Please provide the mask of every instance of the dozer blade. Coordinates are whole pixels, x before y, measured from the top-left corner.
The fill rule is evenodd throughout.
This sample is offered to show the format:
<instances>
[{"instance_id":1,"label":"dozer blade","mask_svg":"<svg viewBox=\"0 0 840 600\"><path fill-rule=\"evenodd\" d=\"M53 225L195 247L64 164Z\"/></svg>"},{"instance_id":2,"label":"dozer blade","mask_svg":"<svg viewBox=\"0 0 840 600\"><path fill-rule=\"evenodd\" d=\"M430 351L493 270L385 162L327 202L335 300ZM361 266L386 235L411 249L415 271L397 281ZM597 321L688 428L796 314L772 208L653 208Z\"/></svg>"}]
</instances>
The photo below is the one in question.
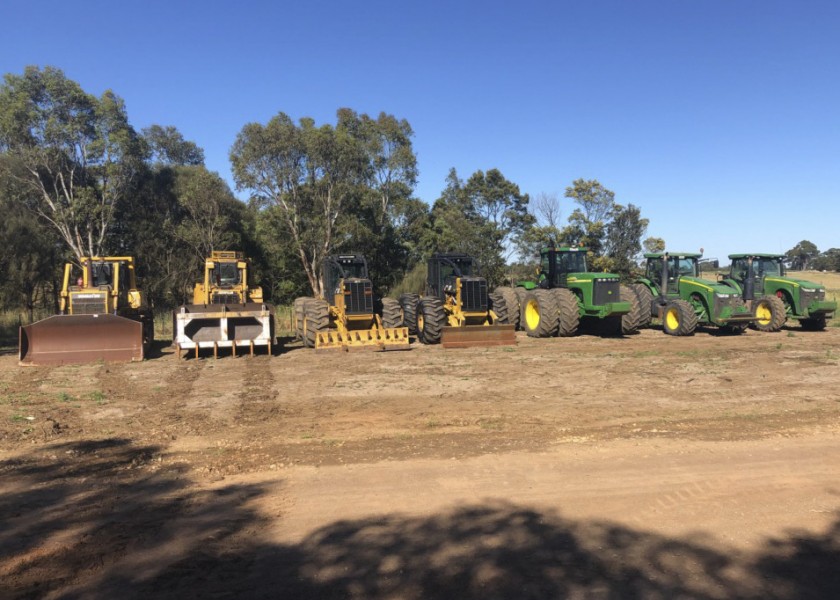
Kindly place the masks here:
<instances>
[{"instance_id":1,"label":"dozer blade","mask_svg":"<svg viewBox=\"0 0 840 600\"><path fill-rule=\"evenodd\" d=\"M117 362L139 361L143 359L143 327L141 322L110 314L97 315L56 315L20 328L19 341L19 359L21 365L47 365L78 364L98 361Z\"/></svg>"},{"instance_id":2,"label":"dozer blade","mask_svg":"<svg viewBox=\"0 0 840 600\"><path fill-rule=\"evenodd\" d=\"M349 351L356 350L373 350L377 351L409 349L409 339L408 328L404 327L393 328L354 330L341 331L335 330L320 332L316 334L316 350L331 350L336 349Z\"/></svg>"},{"instance_id":3,"label":"dozer blade","mask_svg":"<svg viewBox=\"0 0 840 600\"><path fill-rule=\"evenodd\" d=\"M469 325L460 327L454 327L448 326L443 328L441 340L441 345L445 348L459 348L516 345L514 325Z\"/></svg>"}]
</instances>

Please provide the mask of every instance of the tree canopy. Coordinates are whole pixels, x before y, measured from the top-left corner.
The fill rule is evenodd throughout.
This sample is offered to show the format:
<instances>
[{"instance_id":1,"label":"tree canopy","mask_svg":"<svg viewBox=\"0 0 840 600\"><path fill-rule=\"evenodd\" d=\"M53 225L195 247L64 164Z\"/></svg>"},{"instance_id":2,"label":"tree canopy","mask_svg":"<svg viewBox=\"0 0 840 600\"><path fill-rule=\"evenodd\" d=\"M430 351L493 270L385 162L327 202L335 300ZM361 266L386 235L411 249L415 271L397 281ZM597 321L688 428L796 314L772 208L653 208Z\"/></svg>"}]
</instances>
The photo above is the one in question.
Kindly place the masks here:
<instances>
[{"instance_id":1,"label":"tree canopy","mask_svg":"<svg viewBox=\"0 0 840 600\"><path fill-rule=\"evenodd\" d=\"M253 276L274 302L288 303L297 295L323 293L323 262L331 253L358 252L366 254L378 291L417 289L427 258L435 252L460 251L476 257L492 287L526 272L510 263L529 261L547 243L584 244L591 248L594 266L627 272L641 249L647 222L637 204L618 205L614 193L595 179L575 179L563 195L542 193L532 198L497 168L479 169L463 180L453 166L437 199L430 205L413 195L419 173L413 142L414 132L408 121L382 111L374 116L339 107L333 123L319 123L308 117L294 119L281 111L264 123L245 123L235 138L230 153L233 182L248 201L238 200L224 179L204 166L204 150L171 125L151 124L138 132L131 124L124 101L111 90L92 95L55 67L27 67L23 74L6 74L0 87L0 210L5 217L0 226L5 251L0 258L0 304L30 311L56 305L62 262L88 255L134 255L144 292L155 307L171 307L188 300L205 256L215 249L242 249L252 260ZM804 241L788 255L802 264L819 254ZM661 239L647 238L644 248L660 248Z\"/></svg>"}]
</instances>

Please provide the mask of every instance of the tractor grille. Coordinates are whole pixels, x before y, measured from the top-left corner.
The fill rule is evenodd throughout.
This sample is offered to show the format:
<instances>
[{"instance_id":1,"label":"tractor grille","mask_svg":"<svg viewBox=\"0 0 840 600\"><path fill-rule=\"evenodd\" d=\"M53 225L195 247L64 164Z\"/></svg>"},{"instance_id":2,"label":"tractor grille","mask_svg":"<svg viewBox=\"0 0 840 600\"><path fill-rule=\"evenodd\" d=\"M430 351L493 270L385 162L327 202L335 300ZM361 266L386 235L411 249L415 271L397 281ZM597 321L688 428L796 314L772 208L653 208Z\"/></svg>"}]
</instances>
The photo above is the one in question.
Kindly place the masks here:
<instances>
[{"instance_id":1,"label":"tractor grille","mask_svg":"<svg viewBox=\"0 0 840 600\"><path fill-rule=\"evenodd\" d=\"M595 279L593 282L593 305L603 305L614 302L618 302L621 300L620 295L620 284L618 279Z\"/></svg>"},{"instance_id":2,"label":"tractor grille","mask_svg":"<svg viewBox=\"0 0 840 600\"><path fill-rule=\"evenodd\" d=\"M736 314L744 312L746 308L743 299L736 294L732 294L725 298L720 297L717 293L714 296L714 318L716 318L722 314L725 309L730 309L732 314Z\"/></svg>"},{"instance_id":3,"label":"tractor grille","mask_svg":"<svg viewBox=\"0 0 840 600\"><path fill-rule=\"evenodd\" d=\"M469 312L484 312L488 310L488 292L486 279L481 278L462 280L461 284L462 310Z\"/></svg>"},{"instance_id":4,"label":"tractor grille","mask_svg":"<svg viewBox=\"0 0 840 600\"><path fill-rule=\"evenodd\" d=\"M373 300L372 285L369 280L353 280L349 281L345 281L345 312L350 315L373 314Z\"/></svg>"},{"instance_id":5,"label":"tractor grille","mask_svg":"<svg viewBox=\"0 0 840 600\"><path fill-rule=\"evenodd\" d=\"M72 310L73 314L107 314L106 298L106 294L88 294L76 294L72 296Z\"/></svg>"},{"instance_id":6,"label":"tractor grille","mask_svg":"<svg viewBox=\"0 0 840 600\"><path fill-rule=\"evenodd\" d=\"M212 294L211 301L212 304L236 304L241 303L238 294L234 293L219 293L217 292Z\"/></svg>"},{"instance_id":7,"label":"tractor grille","mask_svg":"<svg viewBox=\"0 0 840 600\"><path fill-rule=\"evenodd\" d=\"M824 291L819 291L807 292L800 288L800 303L803 309L807 309L810 304L815 301L820 301L824 300L825 295Z\"/></svg>"}]
</instances>

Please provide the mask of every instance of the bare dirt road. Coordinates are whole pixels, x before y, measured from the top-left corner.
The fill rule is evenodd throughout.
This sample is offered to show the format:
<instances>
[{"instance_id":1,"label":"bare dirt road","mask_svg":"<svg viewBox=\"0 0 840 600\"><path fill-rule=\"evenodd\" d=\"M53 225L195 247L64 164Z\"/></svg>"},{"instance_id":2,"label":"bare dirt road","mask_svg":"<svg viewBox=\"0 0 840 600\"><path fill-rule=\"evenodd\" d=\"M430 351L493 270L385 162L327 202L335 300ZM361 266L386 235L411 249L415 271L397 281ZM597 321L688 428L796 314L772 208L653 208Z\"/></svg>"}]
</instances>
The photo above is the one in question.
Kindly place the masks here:
<instances>
[{"instance_id":1,"label":"bare dirt road","mask_svg":"<svg viewBox=\"0 0 840 600\"><path fill-rule=\"evenodd\" d=\"M145 363L21 369L11 353L0 357L0 597L74 598L219 597L296 598L611 598L616 597L767 598L840 598L840 327L820 333L789 331L731 337L704 331L690 338L671 338L654 329L626 338L519 339L517 347L450 351L415 345L407 353L314 353L289 343L280 356L177 361L166 347Z\"/></svg>"}]
</instances>

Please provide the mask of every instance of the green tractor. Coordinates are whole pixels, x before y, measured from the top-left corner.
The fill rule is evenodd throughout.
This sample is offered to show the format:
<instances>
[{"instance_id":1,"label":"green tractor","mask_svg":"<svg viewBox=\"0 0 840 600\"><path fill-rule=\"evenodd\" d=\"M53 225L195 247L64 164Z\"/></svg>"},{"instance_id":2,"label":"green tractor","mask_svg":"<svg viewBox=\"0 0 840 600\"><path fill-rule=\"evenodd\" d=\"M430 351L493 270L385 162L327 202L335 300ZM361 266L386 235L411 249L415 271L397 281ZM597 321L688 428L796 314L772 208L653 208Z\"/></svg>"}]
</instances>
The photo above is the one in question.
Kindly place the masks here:
<instances>
[{"instance_id":1,"label":"green tractor","mask_svg":"<svg viewBox=\"0 0 840 600\"><path fill-rule=\"evenodd\" d=\"M692 335L698 325L714 325L729 333L741 334L755 318L738 293L729 286L700 278L699 267L700 253L650 253L644 255L647 260L645 277L639 278L633 287L642 305L650 308L645 313L645 326L653 316L662 320L664 333L671 335L680 336Z\"/></svg>"},{"instance_id":2,"label":"green tractor","mask_svg":"<svg viewBox=\"0 0 840 600\"><path fill-rule=\"evenodd\" d=\"M818 331L825 329L827 319L832 317L837 308L836 301L825 301L825 288L821 285L810 281L786 277L784 262L784 255L774 254L745 253L729 255L731 263L729 276L723 279L722 283L733 288L752 309L755 319L753 326L760 331L773 332L780 330L788 318L799 320L801 327L806 330Z\"/></svg>"},{"instance_id":3,"label":"green tractor","mask_svg":"<svg viewBox=\"0 0 840 600\"><path fill-rule=\"evenodd\" d=\"M518 326L532 337L568 337L576 334L582 321L588 321L599 324L609 334L631 334L636 333L643 318L643 311L637 297L629 287L621 284L617 274L589 272L586 263L587 249L582 247L550 247L541 249L537 281L519 281L514 288L504 287L497 288L491 295L494 310L500 321Z\"/></svg>"}]
</instances>

